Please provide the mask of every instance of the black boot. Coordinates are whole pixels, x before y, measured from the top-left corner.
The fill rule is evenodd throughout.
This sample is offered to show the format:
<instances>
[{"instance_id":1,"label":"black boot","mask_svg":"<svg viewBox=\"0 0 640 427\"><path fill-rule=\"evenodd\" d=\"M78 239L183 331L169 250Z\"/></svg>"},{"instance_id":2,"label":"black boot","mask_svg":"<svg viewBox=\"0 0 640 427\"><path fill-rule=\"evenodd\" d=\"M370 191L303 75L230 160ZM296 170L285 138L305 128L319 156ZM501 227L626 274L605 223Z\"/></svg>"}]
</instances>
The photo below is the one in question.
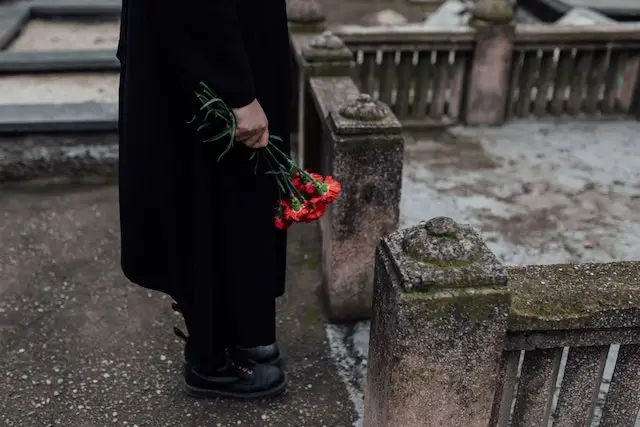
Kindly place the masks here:
<instances>
[{"instance_id":1,"label":"black boot","mask_svg":"<svg viewBox=\"0 0 640 427\"><path fill-rule=\"evenodd\" d=\"M270 398L282 394L286 388L286 379L284 373L279 366L253 363L237 355L231 354L223 367L209 368L194 363L186 362L184 368L185 387L188 394L194 397L203 398L228 398L242 400L250 400Z\"/></svg>"},{"instance_id":2,"label":"black boot","mask_svg":"<svg viewBox=\"0 0 640 427\"><path fill-rule=\"evenodd\" d=\"M277 344L275 343L268 345L248 348L236 347L235 352L245 359L255 363L262 364L281 365L281 354Z\"/></svg>"}]
</instances>

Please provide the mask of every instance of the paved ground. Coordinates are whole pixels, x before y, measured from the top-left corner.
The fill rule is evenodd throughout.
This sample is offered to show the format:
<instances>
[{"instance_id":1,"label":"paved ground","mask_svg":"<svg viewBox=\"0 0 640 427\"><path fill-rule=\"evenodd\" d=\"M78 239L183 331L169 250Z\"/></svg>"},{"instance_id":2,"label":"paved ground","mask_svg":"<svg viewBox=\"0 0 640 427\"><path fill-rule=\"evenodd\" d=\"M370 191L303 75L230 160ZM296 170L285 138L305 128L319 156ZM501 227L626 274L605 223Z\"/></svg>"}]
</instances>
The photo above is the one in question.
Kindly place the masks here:
<instances>
[{"instance_id":1,"label":"paved ground","mask_svg":"<svg viewBox=\"0 0 640 427\"><path fill-rule=\"evenodd\" d=\"M29 188L0 188L0 260L0 406L0 425L20 427L63 426L67 427L140 426L160 427L215 426L344 427L355 421L355 412L331 359L316 295L320 278L316 260L318 256L314 227L295 228L290 241L289 298L280 305L280 334L291 384L289 393L272 403L244 404L192 400L182 393L180 378L181 345L172 335L172 327L180 319L171 312L167 299L128 284L118 269L118 244L117 192L113 186L72 189L49 189L36 186Z\"/></svg>"}]
</instances>

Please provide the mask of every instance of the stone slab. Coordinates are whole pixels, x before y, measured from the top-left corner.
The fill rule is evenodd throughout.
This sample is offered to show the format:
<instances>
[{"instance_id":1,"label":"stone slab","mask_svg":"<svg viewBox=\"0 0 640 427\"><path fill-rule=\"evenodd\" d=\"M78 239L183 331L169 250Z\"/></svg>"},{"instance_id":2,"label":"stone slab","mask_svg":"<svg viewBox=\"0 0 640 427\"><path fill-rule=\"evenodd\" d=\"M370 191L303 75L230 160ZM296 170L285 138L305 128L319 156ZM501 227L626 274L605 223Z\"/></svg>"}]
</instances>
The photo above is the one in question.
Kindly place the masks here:
<instances>
[{"instance_id":1,"label":"stone slab","mask_svg":"<svg viewBox=\"0 0 640 427\"><path fill-rule=\"evenodd\" d=\"M36 72L43 73L60 72L115 71L119 70L120 66L114 50L91 50L87 51L33 51L0 52L0 73L32 73Z\"/></svg>"},{"instance_id":2,"label":"stone slab","mask_svg":"<svg viewBox=\"0 0 640 427\"><path fill-rule=\"evenodd\" d=\"M18 34L28 20L29 18L29 9L25 7L18 7L0 6L0 50L4 49Z\"/></svg>"},{"instance_id":3,"label":"stone slab","mask_svg":"<svg viewBox=\"0 0 640 427\"><path fill-rule=\"evenodd\" d=\"M27 74L0 76L0 92L2 96L2 104L56 104L90 102L118 102L118 91L119 77L118 73L96 73L71 73L41 74L37 75Z\"/></svg>"},{"instance_id":4,"label":"stone slab","mask_svg":"<svg viewBox=\"0 0 640 427\"><path fill-rule=\"evenodd\" d=\"M68 132L94 132L117 131L117 117L118 109L116 103L77 103L75 104L6 105L0 105L0 134L25 133Z\"/></svg>"},{"instance_id":5,"label":"stone slab","mask_svg":"<svg viewBox=\"0 0 640 427\"><path fill-rule=\"evenodd\" d=\"M84 179L90 177L101 180L113 180L117 177L118 155L118 137L116 132L105 132L99 133L84 132L71 134L61 133L0 136L0 182L26 181L56 179L64 178L70 180Z\"/></svg>"},{"instance_id":6,"label":"stone slab","mask_svg":"<svg viewBox=\"0 0 640 427\"><path fill-rule=\"evenodd\" d=\"M71 18L71 17L92 19L93 18L112 18L121 15L121 1L117 0L38 0L25 2L30 6L32 17L57 17L55 18L64 17Z\"/></svg>"},{"instance_id":7,"label":"stone slab","mask_svg":"<svg viewBox=\"0 0 640 427\"><path fill-rule=\"evenodd\" d=\"M100 22L87 22L68 20L59 20L55 21L39 19L32 19L26 24L18 37L6 49L10 51L54 51L77 50L116 50L119 37L119 21L115 20Z\"/></svg>"}]
</instances>

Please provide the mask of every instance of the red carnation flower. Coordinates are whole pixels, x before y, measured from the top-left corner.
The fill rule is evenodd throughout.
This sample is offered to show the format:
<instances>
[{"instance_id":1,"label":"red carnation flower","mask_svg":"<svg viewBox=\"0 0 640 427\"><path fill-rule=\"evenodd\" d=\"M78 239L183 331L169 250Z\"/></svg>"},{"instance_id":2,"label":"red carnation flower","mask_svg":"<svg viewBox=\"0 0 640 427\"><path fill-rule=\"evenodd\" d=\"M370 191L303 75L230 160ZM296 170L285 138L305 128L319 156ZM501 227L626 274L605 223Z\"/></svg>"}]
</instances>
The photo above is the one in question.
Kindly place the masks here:
<instances>
[{"instance_id":1,"label":"red carnation flower","mask_svg":"<svg viewBox=\"0 0 640 427\"><path fill-rule=\"evenodd\" d=\"M302 221L308 213L307 207L296 197L292 196L289 203L287 205L284 210L284 219L289 221L298 222Z\"/></svg>"},{"instance_id":2,"label":"red carnation flower","mask_svg":"<svg viewBox=\"0 0 640 427\"><path fill-rule=\"evenodd\" d=\"M326 205L321 202L317 203L313 203L309 202L308 205L309 205L308 212L305 218L305 222L311 222L319 219L323 216L326 211Z\"/></svg>"}]
</instances>

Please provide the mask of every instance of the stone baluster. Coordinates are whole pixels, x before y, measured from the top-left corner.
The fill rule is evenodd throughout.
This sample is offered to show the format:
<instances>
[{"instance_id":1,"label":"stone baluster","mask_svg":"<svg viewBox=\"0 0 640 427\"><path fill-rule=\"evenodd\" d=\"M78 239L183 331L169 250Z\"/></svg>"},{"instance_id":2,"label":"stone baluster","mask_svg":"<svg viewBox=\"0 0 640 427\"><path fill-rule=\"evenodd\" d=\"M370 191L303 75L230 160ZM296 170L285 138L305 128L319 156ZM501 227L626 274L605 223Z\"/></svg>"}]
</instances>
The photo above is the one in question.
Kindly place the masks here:
<instances>
[{"instance_id":1,"label":"stone baluster","mask_svg":"<svg viewBox=\"0 0 640 427\"><path fill-rule=\"evenodd\" d=\"M411 228L398 231L383 239L376 249L373 308L365 399L364 427L401 427L488 426L497 382L497 371L504 344L510 308L510 295L507 289L507 272L470 226L463 226L446 217L439 217Z\"/></svg>"},{"instance_id":2,"label":"stone baluster","mask_svg":"<svg viewBox=\"0 0 640 427\"><path fill-rule=\"evenodd\" d=\"M510 75L512 63L514 36L515 32L514 21L514 9L509 0L479 0L473 7L469 25L476 27L476 43L468 81L464 120L467 125L493 125L497 126L503 124L506 118L506 111L510 87Z\"/></svg>"}]
</instances>

